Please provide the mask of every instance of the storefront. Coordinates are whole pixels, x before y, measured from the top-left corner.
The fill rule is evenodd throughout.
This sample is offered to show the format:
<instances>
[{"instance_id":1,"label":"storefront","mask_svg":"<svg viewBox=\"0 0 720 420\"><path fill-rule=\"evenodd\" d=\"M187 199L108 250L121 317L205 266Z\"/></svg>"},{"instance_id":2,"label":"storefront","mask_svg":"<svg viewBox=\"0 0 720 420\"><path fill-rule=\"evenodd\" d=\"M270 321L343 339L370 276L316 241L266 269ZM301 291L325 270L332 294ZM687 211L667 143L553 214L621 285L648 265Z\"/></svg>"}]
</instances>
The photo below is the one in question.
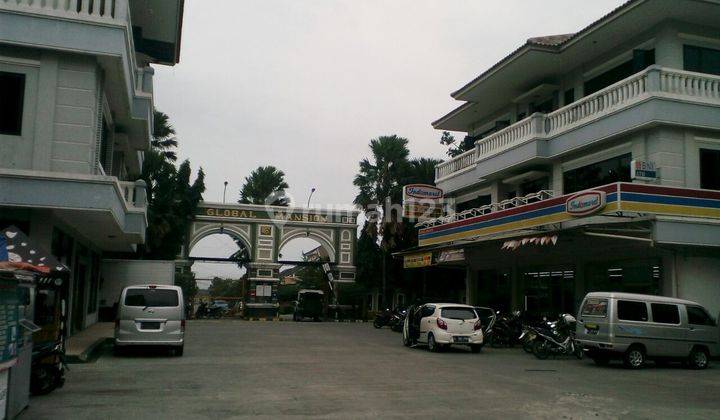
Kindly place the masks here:
<instances>
[{"instance_id":1,"label":"storefront","mask_svg":"<svg viewBox=\"0 0 720 420\"><path fill-rule=\"evenodd\" d=\"M466 302L506 310L523 310L534 316L553 315L563 312L576 312L581 299L589 291L616 291L674 296L698 301L716 313L720 308L720 192L624 183L615 183L582 192L499 208L491 207L475 216L428 223L419 232L420 248L404 253L411 258L429 252L436 255L448 250L462 250L464 257Z\"/></svg>"}]
</instances>

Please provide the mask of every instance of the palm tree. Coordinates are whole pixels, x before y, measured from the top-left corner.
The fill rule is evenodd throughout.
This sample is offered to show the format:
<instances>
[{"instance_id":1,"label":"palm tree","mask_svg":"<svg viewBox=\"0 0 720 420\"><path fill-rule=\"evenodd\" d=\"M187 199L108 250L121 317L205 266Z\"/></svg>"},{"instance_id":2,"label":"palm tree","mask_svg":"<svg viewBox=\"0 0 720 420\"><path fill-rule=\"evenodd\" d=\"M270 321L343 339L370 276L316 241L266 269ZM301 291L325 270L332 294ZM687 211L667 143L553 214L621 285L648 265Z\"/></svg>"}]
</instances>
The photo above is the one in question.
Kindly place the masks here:
<instances>
[{"instance_id":1,"label":"palm tree","mask_svg":"<svg viewBox=\"0 0 720 420\"><path fill-rule=\"evenodd\" d=\"M177 160L177 155L173 148L177 147L178 144L174 127L170 124L168 115L158 110L154 110L154 125L151 143L152 147L158 150L163 155L166 160L174 162Z\"/></svg>"},{"instance_id":2,"label":"palm tree","mask_svg":"<svg viewBox=\"0 0 720 420\"><path fill-rule=\"evenodd\" d=\"M360 170L353 181L354 185L359 188L359 193L354 200L354 204L364 211L369 211L379 207L384 210L385 202L387 198L396 203L400 201L402 194L402 187L401 182L409 168L408 159L409 151L407 147L408 140L404 138L394 135L390 136L382 136L371 140L370 147L372 155L371 159L365 158L359 162Z\"/></svg>"},{"instance_id":3,"label":"palm tree","mask_svg":"<svg viewBox=\"0 0 720 420\"><path fill-rule=\"evenodd\" d=\"M418 158L410 161L410 169L406 183L413 183L434 185L435 175L435 166L443 162L442 160L433 158Z\"/></svg>"},{"instance_id":4,"label":"palm tree","mask_svg":"<svg viewBox=\"0 0 720 420\"><path fill-rule=\"evenodd\" d=\"M251 172L250 176L245 178L245 182L240 191L240 198L239 203L251 204L285 206L289 206L289 198L285 195L285 191L289 186L284 179L285 173L272 166L261 166Z\"/></svg>"}]
</instances>

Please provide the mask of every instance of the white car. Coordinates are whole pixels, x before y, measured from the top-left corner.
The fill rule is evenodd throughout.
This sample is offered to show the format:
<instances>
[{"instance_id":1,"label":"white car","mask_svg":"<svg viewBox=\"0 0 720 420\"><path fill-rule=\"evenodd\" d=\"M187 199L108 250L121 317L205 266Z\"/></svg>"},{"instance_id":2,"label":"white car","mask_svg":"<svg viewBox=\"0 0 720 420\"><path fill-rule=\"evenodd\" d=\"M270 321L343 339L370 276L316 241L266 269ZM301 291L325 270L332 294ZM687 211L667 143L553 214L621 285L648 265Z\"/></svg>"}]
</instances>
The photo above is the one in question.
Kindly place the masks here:
<instances>
[{"instance_id":1,"label":"white car","mask_svg":"<svg viewBox=\"0 0 720 420\"><path fill-rule=\"evenodd\" d=\"M403 344L408 347L417 344L426 344L430 351L436 352L453 345L469 346L473 352L479 352L483 345L483 335L481 322L473 306L448 303L428 303L423 305L410 307L403 326Z\"/></svg>"}]
</instances>

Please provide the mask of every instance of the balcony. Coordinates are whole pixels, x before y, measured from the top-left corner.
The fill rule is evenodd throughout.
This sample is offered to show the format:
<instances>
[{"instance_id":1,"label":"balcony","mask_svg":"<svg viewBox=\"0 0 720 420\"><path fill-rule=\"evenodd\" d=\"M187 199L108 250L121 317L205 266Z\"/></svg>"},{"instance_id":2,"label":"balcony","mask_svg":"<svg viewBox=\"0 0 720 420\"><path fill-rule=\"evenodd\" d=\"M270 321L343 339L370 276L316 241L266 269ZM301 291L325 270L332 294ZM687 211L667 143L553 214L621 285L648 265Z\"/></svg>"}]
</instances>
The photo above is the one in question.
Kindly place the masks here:
<instances>
[{"instance_id":1,"label":"balcony","mask_svg":"<svg viewBox=\"0 0 720 420\"><path fill-rule=\"evenodd\" d=\"M474 172L471 181L534 158L551 158L578 147L619 134L644 125L661 122L685 125L720 128L720 115L697 112L697 108L680 109L676 107L688 104L716 107L720 106L720 76L697 73L654 66L595 93L548 114L537 113L476 142L475 148L436 166L435 184L450 183L454 187L463 174ZM518 153L517 159L494 159L512 150ZM653 100L665 101L667 106L652 105L642 109L637 108ZM592 132L584 128L601 120L612 123L602 127L594 124ZM631 117L620 115L632 109L638 111ZM621 117L611 122L609 117Z\"/></svg>"},{"instance_id":2,"label":"balcony","mask_svg":"<svg viewBox=\"0 0 720 420\"><path fill-rule=\"evenodd\" d=\"M132 182L118 181L116 177L22 170L0 169L0 206L51 210L53 214L104 250L124 252L133 250L136 244L144 243L147 224L147 216L146 187L143 181Z\"/></svg>"}]
</instances>

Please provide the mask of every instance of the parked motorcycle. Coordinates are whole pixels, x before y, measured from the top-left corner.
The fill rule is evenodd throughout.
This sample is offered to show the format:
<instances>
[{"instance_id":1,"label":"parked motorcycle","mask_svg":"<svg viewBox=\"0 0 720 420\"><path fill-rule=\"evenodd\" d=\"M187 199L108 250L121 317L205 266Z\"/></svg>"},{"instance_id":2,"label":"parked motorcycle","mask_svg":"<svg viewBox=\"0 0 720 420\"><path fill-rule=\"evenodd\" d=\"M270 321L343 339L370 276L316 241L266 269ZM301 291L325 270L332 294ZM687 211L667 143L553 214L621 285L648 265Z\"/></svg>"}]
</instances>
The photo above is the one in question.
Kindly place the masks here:
<instances>
[{"instance_id":1,"label":"parked motorcycle","mask_svg":"<svg viewBox=\"0 0 720 420\"><path fill-rule=\"evenodd\" d=\"M498 311L492 327L488 329L486 340L493 347L511 347L515 345L522 333L522 323L520 311L515 311L511 313L501 313Z\"/></svg>"},{"instance_id":2,"label":"parked motorcycle","mask_svg":"<svg viewBox=\"0 0 720 420\"><path fill-rule=\"evenodd\" d=\"M385 326L390 326L392 330L392 328L398 324L402 325L403 320L404 322L404 316L402 319L398 309L392 310L388 308L376 314L373 324L374 327L379 329Z\"/></svg>"},{"instance_id":3,"label":"parked motorcycle","mask_svg":"<svg viewBox=\"0 0 720 420\"><path fill-rule=\"evenodd\" d=\"M31 369L30 391L32 395L43 395L63 386L65 381L64 373L67 368L64 357L65 353L61 343L49 343L46 345L34 346L33 351Z\"/></svg>"},{"instance_id":4,"label":"parked motorcycle","mask_svg":"<svg viewBox=\"0 0 720 420\"><path fill-rule=\"evenodd\" d=\"M407 311L406 307L401 309L397 309L396 311L397 319L394 324L391 324L391 330L395 332L402 332L405 319L407 315Z\"/></svg>"},{"instance_id":5,"label":"parked motorcycle","mask_svg":"<svg viewBox=\"0 0 720 420\"><path fill-rule=\"evenodd\" d=\"M195 315L196 319L210 318L219 319L223 317L228 312L228 308L224 306L214 305L208 305L203 302L199 305Z\"/></svg>"},{"instance_id":6,"label":"parked motorcycle","mask_svg":"<svg viewBox=\"0 0 720 420\"><path fill-rule=\"evenodd\" d=\"M533 353L537 358L542 360L546 359L551 355L573 355L580 359L584 356L582 348L575 340L575 326L576 320L571 314L562 314L557 321L549 322L544 326L535 327L531 327L537 336L533 343Z\"/></svg>"}]
</instances>

